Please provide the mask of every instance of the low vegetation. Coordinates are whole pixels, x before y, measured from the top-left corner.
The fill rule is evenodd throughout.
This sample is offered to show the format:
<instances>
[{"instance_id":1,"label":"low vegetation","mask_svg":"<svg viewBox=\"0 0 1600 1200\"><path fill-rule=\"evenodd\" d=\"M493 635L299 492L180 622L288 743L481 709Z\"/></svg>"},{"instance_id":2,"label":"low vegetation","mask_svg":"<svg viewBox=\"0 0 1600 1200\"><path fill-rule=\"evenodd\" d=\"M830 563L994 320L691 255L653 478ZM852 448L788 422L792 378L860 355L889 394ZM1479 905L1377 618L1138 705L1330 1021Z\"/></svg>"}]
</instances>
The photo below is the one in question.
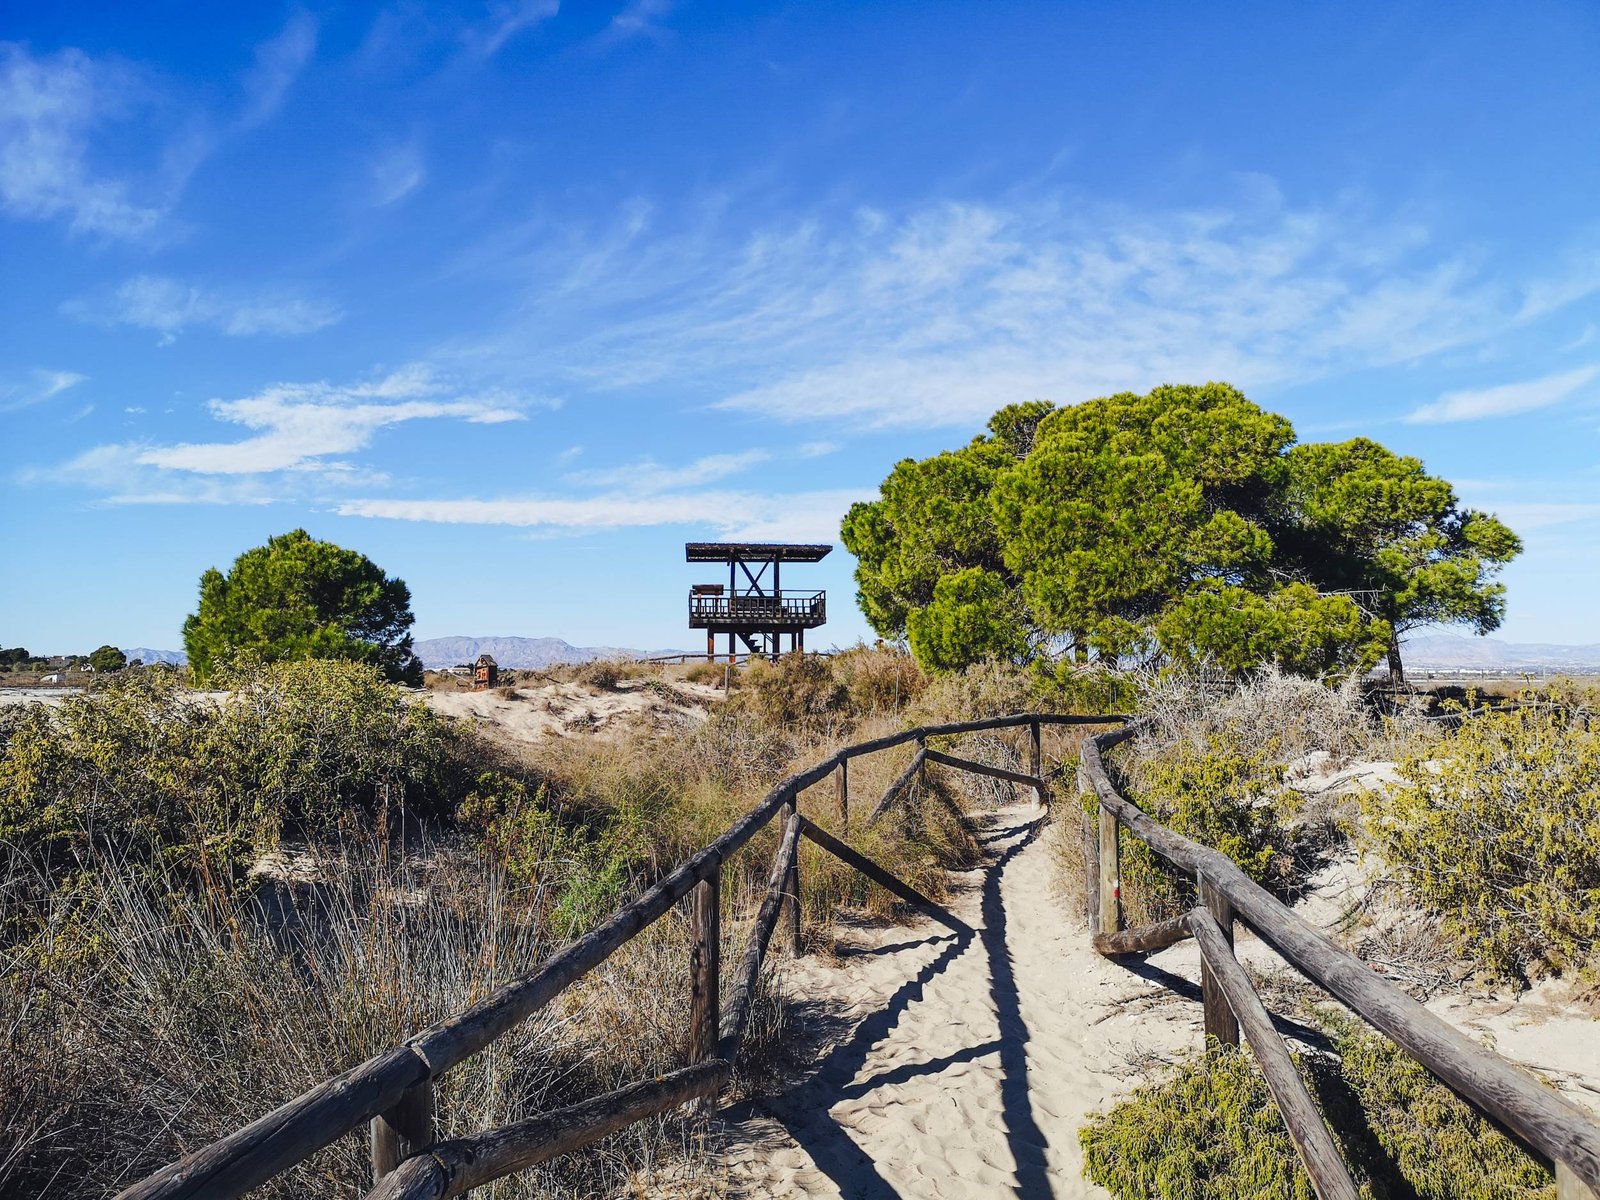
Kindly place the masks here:
<instances>
[{"instance_id":1,"label":"low vegetation","mask_svg":"<svg viewBox=\"0 0 1600 1200\"><path fill-rule=\"evenodd\" d=\"M1329 1121L1363 1196L1375 1200L1552 1200L1553 1176L1431 1075L1383 1039L1330 1012L1323 1018L1333 1032L1332 1053L1308 1051L1298 1059L1304 1078ZM1248 1053L1213 1045L1209 1053L1173 1070L1168 1077L1137 1091L1081 1130L1087 1176L1120 1200L1313 1200L1314 1194L1265 1084Z\"/></svg>"},{"instance_id":2,"label":"low vegetation","mask_svg":"<svg viewBox=\"0 0 1600 1200\"><path fill-rule=\"evenodd\" d=\"M776 780L849 741L892 731L909 720L960 717L996 680L930 683L901 653L865 648L829 660L793 659L743 668L727 700L665 732L651 725L509 749L437 714L366 664L344 661L256 663L216 675L220 693L188 693L166 672L125 672L57 706L0 710L0 944L12 985L0 997L0 1192L54 1197L104 1195L465 1005L593 924L742 815ZM675 913L495 1049L446 1076L439 1103L446 1132L480 1130L671 1068L686 1054L688 929ZM683 1114L623 1131L602 1146L488 1195L583 1196L647 1192L658 1174L692 1175L704 1165L704 1118ZM955 811L962 800L936 777L900 817L864 833L858 812L850 840L927 893L940 894L947 866L976 860L977 847ZM360 1195L367 1173L358 1139L346 1139L262 1189L263 1196ZM807 845L802 862L809 929L842 904L891 914L891 898ZM724 870L726 958L736 956L778 836L770 827ZM785 1009L764 994L743 1072L753 1084L780 1049ZM851 774L858 805L883 791L909 751L857 761ZM586 687L671 685L621 667L619 679L586 678ZM830 787L807 797L808 816L836 828ZM967 752L1016 755L999 744Z\"/></svg>"},{"instance_id":3,"label":"low vegetation","mask_svg":"<svg viewBox=\"0 0 1600 1200\"><path fill-rule=\"evenodd\" d=\"M1333 765L1373 750L1386 736L1352 681L1338 688L1268 668L1241 679L1219 673L1169 672L1141 677L1137 713L1148 722L1145 732L1114 756L1127 795L1163 824L1232 858L1248 875L1288 901L1300 895L1311 877L1353 834L1354 809L1313 804L1288 785L1287 772L1311 759ZM1121 868L1123 905L1131 926L1158 921L1192 908L1197 899L1193 878L1176 870L1137 839L1124 838ZM1072 838L1063 843L1066 878L1082 874L1081 858Z\"/></svg>"},{"instance_id":4,"label":"low vegetation","mask_svg":"<svg viewBox=\"0 0 1600 1200\"><path fill-rule=\"evenodd\" d=\"M1364 805L1365 827L1371 844L1421 904L1440 916L1455 949L1498 974L1515 978L1564 971L1595 972L1600 931L1600 736L1586 707L1551 701L1479 713L1401 765L1408 785L1385 797L1370 796Z\"/></svg>"},{"instance_id":5,"label":"low vegetation","mask_svg":"<svg viewBox=\"0 0 1600 1200\"><path fill-rule=\"evenodd\" d=\"M1563 690L1462 716L1459 708L1427 718L1403 705L1380 718L1352 682L1337 688L1264 670L1242 679L1170 673L1144 681L1140 704L1147 732L1113 757L1129 795L1171 827L1227 853L1253 877L1290 899L1329 854L1366 852L1445 933L1458 957L1501 976L1594 971L1600 888L1600 735L1591 731L1588 704ZM1340 1011L1304 1002L1307 991L1292 1003L1297 1018L1326 1032L1327 1044L1298 1061L1365 1196L1378 1200L1546 1200L1554 1193L1550 1174L1402 1051ZM1088 1176L1121 1200L1202 1200L1223 1196L1270 1200L1309 1200L1313 1193L1251 1056L1214 1047L1096 1117L1081 1133ZM1134 839L1123 839L1123 897L1130 924L1158 919L1194 904L1193 886ZM1399 757L1405 786L1332 800L1292 785L1297 772L1335 770L1358 759Z\"/></svg>"}]
</instances>

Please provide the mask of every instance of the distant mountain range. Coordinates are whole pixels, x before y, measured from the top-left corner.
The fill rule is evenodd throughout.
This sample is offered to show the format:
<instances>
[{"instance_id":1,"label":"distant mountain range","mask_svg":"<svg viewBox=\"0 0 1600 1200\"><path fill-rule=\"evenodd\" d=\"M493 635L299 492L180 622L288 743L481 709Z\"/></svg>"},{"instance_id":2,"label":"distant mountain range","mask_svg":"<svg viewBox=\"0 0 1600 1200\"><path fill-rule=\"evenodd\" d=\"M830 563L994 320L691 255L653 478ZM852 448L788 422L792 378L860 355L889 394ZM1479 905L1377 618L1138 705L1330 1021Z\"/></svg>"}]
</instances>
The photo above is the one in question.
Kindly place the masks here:
<instances>
[{"instance_id":1,"label":"distant mountain range","mask_svg":"<svg viewBox=\"0 0 1600 1200\"><path fill-rule=\"evenodd\" d=\"M1562 671L1585 672L1600 671L1600 644L1580 645L1507 642L1492 638L1442 634L1413 637L1403 642L1402 653L1406 668L1487 670L1550 669Z\"/></svg>"},{"instance_id":2,"label":"distant mountain range","mask_svg":"<svg viewBox=\"0 0 1600 1200\"><path fill-rule=\"evenodd\" d=\"M183 665L187 663L187 655L181 651L158 650L144 647L121 648L129 663L138 660L147 665L159 662L175 665Z\"/></svg>"},{"instance_id":3,"label":"distant mountain range","mask_svg":"<svg viewBox=\"0 0 1600 1200\"><path fill-rule=\"evenodd\" d=\"M495 637L446 637L420 640L414 644L414 651L425 667L432 669L474 662L479 655L487 653L503 668L540 669L557 664L586 662L609 658L636 658L679 653L674 650L643 651L618 647L578 647L558 638ZM161 662L182 665L188 661L185 652L133 647L122 650L130 662L137 659L147 664Z\"/></svg>"},{"instance_id":4,"label":"distant mountain range","mask_svg":"<svg viewBox=\"0 0 1600 1200\"><path fill-rule=\"evenodd\" d=\"M1540 668L1569 671L1600 672L1600 644L1580 645L1508 642L1492 638L1439 634L1408 638L1402 649L1407 668L1433 669L1506 670ZM414 650L426 668L438 668L470 663L486 652L503 668L539 669L560 663L579 663L608 658L635 658L680 653L676 650L642 650L600 646L582 647L554 638L502 637L445 637L416 641ZM135 647L122 650L129 660L182 664L187 661L184 652Z\"/></svg>"},{"instance_id":5,"label":"distant mountain range","mask_svg":"<svg viewBox=\"0 0 1600 1200\"><path fill-rule=\"evenodd\" d=\"M610 658L637 658L680 653L676 650L642 650L602 646L578 647L558 638L502 637L449 637L418 640L413 649L426 668L437 668L473 663L480 654L490 654L500 668L540 669L557 664L580 663Z\"/></svg>"}]
</instances>

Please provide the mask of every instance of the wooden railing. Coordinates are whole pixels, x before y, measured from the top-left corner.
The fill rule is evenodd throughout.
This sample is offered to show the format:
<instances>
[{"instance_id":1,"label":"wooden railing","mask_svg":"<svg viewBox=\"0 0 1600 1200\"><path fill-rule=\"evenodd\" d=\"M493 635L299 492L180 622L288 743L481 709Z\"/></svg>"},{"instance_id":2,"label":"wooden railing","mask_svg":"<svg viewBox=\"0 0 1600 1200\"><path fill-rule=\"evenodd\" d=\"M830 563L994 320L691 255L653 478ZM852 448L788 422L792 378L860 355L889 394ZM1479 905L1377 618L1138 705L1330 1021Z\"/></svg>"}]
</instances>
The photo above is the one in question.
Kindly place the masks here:
<instances>
[{"instance_id":1,"label":"wooden railing","mask_svg":"<svg viewBox=\"0 0 1600 1200\"><path fill-rule=\"evenodd\" d=\"M1359 1015L1555 1171L1558 1200L1593 1200L1600 1192L1600 1121L1526 1072L1443 1021L1319 932L1250 878L1232 860L1159 824L1119 793L1104 767L1103 752L1138 733L1134 725L1084 740L1080 754L1080 788L1098 800L1098 821L1084 815L1088 921L1096 949L1107 956L1156 950L1193 935L1201 952L1203 1021L1207 1037L1236 1047L1243 1029L1319 1200L1355 1200L1359 1192L1302 1078L1232 948L1235 923L1240 921L1292 966ZM1119 833L1125 830L1198 881L1199 906L1173 920L1132 930L1124 928L1121 906Z\"/></svg>"},{"instance_id":2,"label":"wooden railing","mask_svg":"<svg viewBox=\"0 0 1600 1200\"><path fill-rule=\"evenodd\" d=\"M867 857L800 815L799 794L833 776L836 812L849 835L849 761L913 742L919 747L912 765L874 806L868 822L878 820L930 762L1024 783L1049 796L1042 766L1041 726L1121 723L1121 716L1017 715L913 729L848 747L777 784L758 805L700 851L595 928L474 1005L308 1091L243 1128L170 1164L120 1193L119 1200L228 1199L261 1184L364 1125L369 1125L375 1186L368 1200L416 1200L454 1196L587 1145L631 1123L720 1091L727 1084L748 1022L750 1005L766 950L782 914L788 912L788 938L798 952L800 936L799 837L806 838L937 920L969 936L973 930ZM677 1071L505 1127L436 1143L432 1082L536 1013L686 897L691 898L691 1063ZM720 901L721 866L781 812L783 829L751 936L729 988L727 1010L721 1012ZM926 747L930 738L1025 726L1029 733L1029 771L1027 775L948 756Z\"/></svg>"},{"instance_id":3,"label":"wooden railing","mask_svg":"<svg viewBox=\"0 0 1600 1200\"><path fill-rule=\"evenodd\" d=\"M248 1126L163 1168L120 1194L119 1200L236 1197L369 1122L375 1185L367 1200L422 1200L454 1196L585 1146L633 1122L721 1091L732 1074L765 953L785 911L791 946L800 943L799 839L807 839L960 934L971 928L798 811L800 793L833 777L835 810L848 837L850 760L914 742L916 755L869 811L867 825L882 819L931 763L1031 787L1048 803L1050 774L1044 772L1041 726L1124 723L1121 716L1020 715L917 728L848 747L777 784L758 805L702 850L590 932L478 1003L318 1086ZM1591 1114L1441 1020L1301 919L1224 856L1161 825L1118 792L1104 767L1103 752L1139 732L1129 724L1079 744L1079 787L1098 799L1098 819L1084 814L1088 922L1095 949L1106 956L1153 951L1193 936L1201 950L1203 1015L1206 1038L1237 1047L1241 1032L1249 1042L1320 1200L1356 1200L1358 1190L1314 1102L1233 949L1234 926L1240 921L1293 966L1402 1048L1455 1092L1555 1170L1558 1200L1593 1200L1600 1192L1600 1125ZM463 1138L434 1141L433 1080L527 1019L686 897L691 898L690 1063L679 1070L529 1120ZM728 1006L721 1012L720 889L722 864L782 813L783 829L752 932L728 989ZM1125 830L1197 880L1200 906L1174 919L1132 930L1123 927L1120 887L1120 833ZM1009 728L1028 729L1028 771L1020 772L963 759L927 746L930 738Z\"/></svg>"},{"instance_id":4,"label":"wooden railing","mask_svg":"<svg viewBox=\"0 0 1600 1200\"><path fill-rule=\"evenodd\" d=\"M690 628L700 628L708 624L724 625L742 622L813 627L826 621L826 593L789 591L753 594L708 594L691 591L689 598Z\"/></svg>"}]
</instances>

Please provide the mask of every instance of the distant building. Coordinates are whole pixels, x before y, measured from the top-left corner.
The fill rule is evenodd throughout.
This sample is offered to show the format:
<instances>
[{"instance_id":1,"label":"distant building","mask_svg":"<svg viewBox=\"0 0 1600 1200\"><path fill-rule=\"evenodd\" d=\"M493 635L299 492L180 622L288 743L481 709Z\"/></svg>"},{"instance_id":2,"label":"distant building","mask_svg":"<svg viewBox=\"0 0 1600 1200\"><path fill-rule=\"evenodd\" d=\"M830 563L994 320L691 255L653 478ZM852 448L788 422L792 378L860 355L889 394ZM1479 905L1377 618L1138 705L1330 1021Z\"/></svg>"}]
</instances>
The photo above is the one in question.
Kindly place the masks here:
<instances>
[{"instance_id":1,"label":"distant building","mask_svg":"<svg viewBox=\"0 0 1600 1200\"><path fill-rule=\"evenodd\" d=\"M487 654L481 654L477 660L473 672L473 690L482 690L495 686L498 679L498 666L493 657Z\"/></svg>"}]
</instances>

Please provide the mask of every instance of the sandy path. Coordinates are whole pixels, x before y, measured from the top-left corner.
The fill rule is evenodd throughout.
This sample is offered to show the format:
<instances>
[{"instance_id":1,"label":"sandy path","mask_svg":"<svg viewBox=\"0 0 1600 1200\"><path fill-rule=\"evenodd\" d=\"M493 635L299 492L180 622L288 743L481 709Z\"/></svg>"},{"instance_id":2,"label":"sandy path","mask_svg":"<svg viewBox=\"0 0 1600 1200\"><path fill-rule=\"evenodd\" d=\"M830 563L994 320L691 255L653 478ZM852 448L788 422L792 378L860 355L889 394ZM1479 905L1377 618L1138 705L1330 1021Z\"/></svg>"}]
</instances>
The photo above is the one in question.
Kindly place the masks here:
<instances>
[{"instance_id":1,"label":"sandy path","mask_svg":"<svg viewBox=\"0 0 1600 1200\"><path fill-rule=\"evenodd\" d=\"M1153 1067L1198 1053L1201 1047L1198 950L1189 941L1147 958L1110 962L1092 952L1082 916L1060 896L1041 810L1023 803L976 818L991 858L985 866L957 876L949 908L977 931L962 937L929 920L906 926L842 928L835 962L813 954L790 964L785 981L815 1065L787 1091L731 1110L724 1125L728 1191L735 1196L859 1198L1104 1197L1108 1193L1083 1179L1077 1135L1085 1120L1150 1075ZM1435 998L1429 1008L1475 1036L1491 1035L1498 1050L1537 1069L1574 1100L1600 1110L1600 1044L1590 1012L1566 1004L1559 988L1546 987L1512 997L1462 994ZM1331 933L1349 897L1350 881L1335 872L1299 912ZM1285 967L1270 949L1241 930L1240 958L1265 972Z\"/></svg>"},{"instance_id":2,"label":"sandy path","mask_svg":"<svg viewBox=\"0 0 1600 1200\"><path fill-rule=\"evenodd\" d=\"M1161 1006L1172 1020L1150 1020L1141 999L1158 990L1145 978L1103 961L1088 948L1082 920L1071 917L1057 894L1040 809L1027 803L979 818L991 864L967 874L949 907L978 932L961 938L937 924L846 931L836 966L809 957L794 964L787 986L793 996L832 998L803 1004L802 1023L823 1033L818 1066L785 1096L762 1100L757 1110L732 1114L726 1132L730 1192L736 1195L787 1197L1082 1197L1107 1195L1082 1179L1077 1133L1089 1112L1129 1087L1135 1077L1126 1025L1146 1011L1138 1036L1166 1059L1200 1043L1192 1007L1179 1000Z\"/></svg>"}]
</instances>

